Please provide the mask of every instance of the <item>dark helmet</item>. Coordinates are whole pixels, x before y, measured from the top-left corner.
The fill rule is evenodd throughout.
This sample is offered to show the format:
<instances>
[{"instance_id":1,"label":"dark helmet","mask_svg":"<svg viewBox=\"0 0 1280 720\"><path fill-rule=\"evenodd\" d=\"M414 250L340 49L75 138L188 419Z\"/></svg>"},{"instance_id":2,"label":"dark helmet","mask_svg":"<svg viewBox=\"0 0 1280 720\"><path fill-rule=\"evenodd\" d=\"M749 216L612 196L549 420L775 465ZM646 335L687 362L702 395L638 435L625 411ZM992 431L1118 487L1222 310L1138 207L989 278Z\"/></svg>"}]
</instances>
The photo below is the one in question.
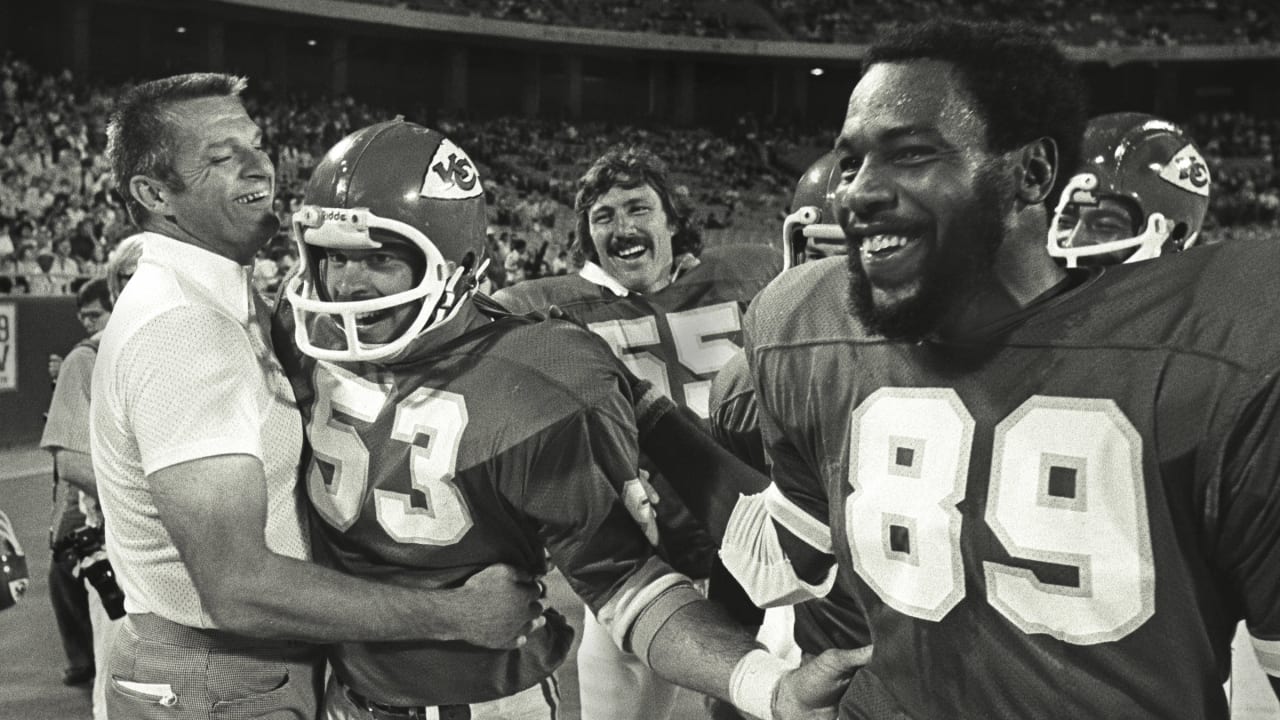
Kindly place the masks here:
<instances>
[{"instance_id":1,"label":"dark helmet","mask_svg":"<svg viewBox=\"0 0 1280 720\"><path fill-rule=\"evenodd\" d=\"M1082 165L1063 190L1048 235L1048 250L1052 256L1065 259L1068 267L1075 267L1079 257L1131 251L1122 262L1133 262L1187 249L1196 241L1208 208L1211 180L1208 167L1195 144L1177 125L1150 115L1138 113L1116 113L1098 116L1088 123L1082 147ZM1135 221L1134 236L1098 243L1081 241L1081 225L1072 221L1082 207L1096 206L1104 197L1116 200L1127 209Z\"/></svg>"},{"instance_id":2,"label":"dark helmet","mask_svg":"<svg viewBox=\"0 0 1280 720\"><path fill-rule=\"evenodd\" d=\"M286 286L286 295L295 312L297 345L310 356L328 360L375 360L396 354L417 336L450 319L475 288L485 254L486 219L484 193L477 168L464 151L439 132L399 119L367 127L340 140L314 169L305 191L302 207L293 215L293 235L307 269ZM328 248L377 249L385 242L403 243L421 252L421 279L413 289L384 297L342 302L332 301L320 279L320 262ZM401 336L379 345L361 345L356 334L355 316L420 301L419 314ZM307 315L340 317L346 349L321 348L312 341ZM449 261L458 264L454 272L447 271Z\"/></svg>"},{"instance_id":3,"label":"dark helmet","mask_svg":"<svg viewBox=\"0 0 1280 720\"><path fill-rule=\"evenodd\" d=\"M790 207L791 211L784 221L783 236L784 270L803 261L805 248L809 239L844 242L845 237L842 229L835 221L834 191L841 180L837 154L833 151L825 154L816 160L799 179Z\"/></svg>"}]
</instances>

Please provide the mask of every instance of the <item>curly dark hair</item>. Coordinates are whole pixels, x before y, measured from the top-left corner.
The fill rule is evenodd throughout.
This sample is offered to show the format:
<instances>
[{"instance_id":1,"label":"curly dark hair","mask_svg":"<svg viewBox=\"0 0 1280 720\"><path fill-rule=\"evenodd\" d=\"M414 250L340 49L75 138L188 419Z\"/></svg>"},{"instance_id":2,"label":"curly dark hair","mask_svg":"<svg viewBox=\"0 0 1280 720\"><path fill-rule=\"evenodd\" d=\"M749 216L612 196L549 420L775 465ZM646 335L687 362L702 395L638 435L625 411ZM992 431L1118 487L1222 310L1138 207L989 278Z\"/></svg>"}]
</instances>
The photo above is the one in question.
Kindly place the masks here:
<instances>
[{"instance_id":1,"label":"curly dark hair","mask_svg":"<svg viewBox=\"0 0 1280 720\"><path fill-rule=\"evenodd\" d=\"M1087 93L1076 67L1044 32L1026 23L969 22L951 19L936 19L917 24L895 26L870 46L863 60L863 71L878 63L917 60L936 60L951 63L984 120L988 147L995 152L1007 152L1044 136L1053 140L1057 147L1055 184L1047 202L1052 204L1080 161L1080 150L1087 119Z\"/></svg>"},{"instance_id":2,"label":"curly dark hair","mask_svg":"<svg viewBox=\"0 0 1280 720\"><path fill-rule=\"evenodd\" d=\"M599 157L578 181L579 188L573 205L578 224L573 248L581 257L596 263L599 259L591 238L588 214L592 204L614 187L635 188L647 184L657 193L667 218L676 226L672 238L672 256L684 254L700 255L703 245L700 232L692 220L692 210L686 197L674 189L669 176L666 163L648 149L637 146L615 146Z\"/></svg>"}]
</instances>

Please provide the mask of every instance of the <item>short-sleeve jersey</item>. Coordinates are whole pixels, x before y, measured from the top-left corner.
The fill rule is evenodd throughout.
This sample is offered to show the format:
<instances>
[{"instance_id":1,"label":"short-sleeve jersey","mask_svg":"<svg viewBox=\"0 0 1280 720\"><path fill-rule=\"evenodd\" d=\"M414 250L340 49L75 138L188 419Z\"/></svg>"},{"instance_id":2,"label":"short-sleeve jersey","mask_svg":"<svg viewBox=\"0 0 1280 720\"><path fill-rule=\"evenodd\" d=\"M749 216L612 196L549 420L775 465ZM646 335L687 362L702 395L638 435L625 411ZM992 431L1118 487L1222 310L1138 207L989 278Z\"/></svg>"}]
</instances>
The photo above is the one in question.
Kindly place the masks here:
<instances>
[{"instance_id":1,"label":"short-sleeve jersey","mask_svg":"<svg viewBox=\"0 0 1280 720\"><path fill-rule=\"evenodd\" d=\"M1234 628L1244 618L1256 642L1273 647L1280 638L1280 332L1279 245L1241 241L1073 278L1077 285L1020 312L964 343L891 341L869 334L847 310L850 277L841 258L809 263L787 274L762 294L746 319L748 347L776 484L788 500L830 526L838 567L837 584L861 600L875 639L875 654L845 697L841 717L1062 718L1228 718L1224 692Z\"/></svg>"},{"instance_id":2,"label":"short-sleeve jersey","mask_svg":"<svg viewBox=\"0 0 1280 720\"><path fill-rule=\"evenodd\" d=\"M430 347L411 346L404 357L388 364L331 363L300 357L285 359L305 421L310 450L304 481L317 516L316 559L351 575L422 588L457 587L486 566L502 562L537 574L546 573L548 555L595 614L607 613L615 593L643 594L651 581L672 573L659 561L618 498L619 487L637 474L636 430L627 385L605 344L567 320L532 323L522 318L506 318L473 326L459 336ZM561 615L549 610L547 625L518 650L483 649L460 642L425 641L341 644L331 651L330 661L343 683L379 703L407 706L481 702L511 695L545 679L566 657L574 634Z\"/></svg>"},{"instance_id":3,"label":"short-sleeve jersey","mask_svg":"<svg viewBox=\"0 0 1280 720\"><path fill-rule=\"evenodd\" d=\"M40 441L40 448L53 452L64 449L90 454L89 420L90 384L96 357L98 340L96 336L80 342L68 353L61 366ZM66 482L55 478L53 513L51 524L51 541L55 542L86 522L86 514L81 510L80 491Z\"/></svg>"},{"instance_id":4,"label":"short-sleeve jersey","mask_svg":"<svg viewBox=\"0 0 1280 720\"><path fill-rule=\"evenodd\" d=\"M265 543L272 552L297 559L310 558L305 513L296 491L303 435L292 389L272 351L263 305L250 283L248 268L208 250L148 231L136 273L121 293L102 338L92 380L91 442L94 471L105 521L106 543L130 613L152 613L189 627L217 628L159 513L149 475L179 464L228 454L252 457L260 463L266 485ZM199 481L217 484L225 479L212 476Z\"/></svg>"},{"instance_id":5,"label":"short-sleeve jersey","mask_svg":"<svg viewBox=\"0 0 1280 720\"><path fill-rule=\"evenodd\" d=\"M663 289L651 294L626 293L596 282L581 274L525 281L499 291L494 299L515 312L545 311L552 304L606 340L615 353L636 376L649 381L664 394L706 419L711 379L742 345L741 318L750 302L781 269L781 253L764 245L734 245L706 249L698 264ZM717 545L692 517L663 477L646 462L645 466L662 499L657 506L663 552L678 569L695 577L708 576Z\"/></svg>"},{"instance_id":6,"label":"short-sleeve jersey","mask_svg":"<svg viewBox=\"0 0 1280 720\"><path fill-rule=\"evenodd\" d=\"M66 449L87 454L92 451L89 433L90 389L100 334L93 337L77 343L63 361L53 393L44 430L41 437L40 447L47 450Z\"/></svg>"}]
</instances>

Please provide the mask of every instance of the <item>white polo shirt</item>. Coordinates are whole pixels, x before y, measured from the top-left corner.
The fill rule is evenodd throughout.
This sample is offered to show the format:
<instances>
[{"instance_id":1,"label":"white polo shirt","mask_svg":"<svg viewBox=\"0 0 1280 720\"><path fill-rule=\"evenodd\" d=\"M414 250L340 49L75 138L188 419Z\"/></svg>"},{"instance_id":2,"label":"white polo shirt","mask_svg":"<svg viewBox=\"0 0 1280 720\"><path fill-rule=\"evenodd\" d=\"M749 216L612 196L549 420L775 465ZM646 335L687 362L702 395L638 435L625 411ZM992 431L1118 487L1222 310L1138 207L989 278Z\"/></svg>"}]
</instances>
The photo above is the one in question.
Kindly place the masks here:
<instances>
[{"instance_id":1,"label":"white polo shirt","mask_svg":"<svg viewBox=\"0 0 1280 720\"><path fill-rule=\"evenodd\" d=\"M273 552L299 559L309 559L305 520L296 489L303 433L292 389L270 348L266 312L253 299L249 268L200 248L154 233L144 233L143 252L137 270L121 295L102 338L92 383L91 426L93 461L106 521L107 547L131 613L151 612L186 626L215 628L196 591L189 574L159 516L147 476L166 467L201 458L234 454L251 455L263 463L268 501L266 543ZM200 482L218 483L219 478L210 477Z\"/></svg>"}]
</instances>

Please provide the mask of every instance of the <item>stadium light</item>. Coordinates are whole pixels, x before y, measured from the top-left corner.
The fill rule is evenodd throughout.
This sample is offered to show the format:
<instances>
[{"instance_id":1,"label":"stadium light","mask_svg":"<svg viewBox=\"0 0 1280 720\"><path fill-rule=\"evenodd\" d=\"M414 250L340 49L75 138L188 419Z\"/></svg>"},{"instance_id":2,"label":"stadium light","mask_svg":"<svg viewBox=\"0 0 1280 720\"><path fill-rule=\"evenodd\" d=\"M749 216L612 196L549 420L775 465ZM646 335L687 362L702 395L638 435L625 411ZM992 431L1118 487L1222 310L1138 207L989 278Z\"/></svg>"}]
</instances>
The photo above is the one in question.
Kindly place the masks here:
<instances>
[{"instance_id":1,"label":"stadium light","mask_svg":"<svg viewBox=\"0 0 1280 720\"><path fill-rule=\"evenodd\" d=\"M823 68L819 67L814 67L809 71L811 76L818 77L822 76L825 72Z\"/></svg>"},{"instance_id":2,"label":"stadium light","mask_svg":"<svg viewBox=\"0 0 1280 720\"><path fill-rule=\"evenodd\" d=\"M187 32L187 28L184 26L176 26L175 30L177 34L184 34Z\"/></svg>"},{"instance_id":3,"label":"stadium light","mask_svg":"<svg viewBox=\"0 0 1280 720\"><path fill-rule=\"evenodd\" d=\"M317 41L314 39L308 39L306 43L309 47L314 47L317 45Z\"/></svg>"}]
</instances>

